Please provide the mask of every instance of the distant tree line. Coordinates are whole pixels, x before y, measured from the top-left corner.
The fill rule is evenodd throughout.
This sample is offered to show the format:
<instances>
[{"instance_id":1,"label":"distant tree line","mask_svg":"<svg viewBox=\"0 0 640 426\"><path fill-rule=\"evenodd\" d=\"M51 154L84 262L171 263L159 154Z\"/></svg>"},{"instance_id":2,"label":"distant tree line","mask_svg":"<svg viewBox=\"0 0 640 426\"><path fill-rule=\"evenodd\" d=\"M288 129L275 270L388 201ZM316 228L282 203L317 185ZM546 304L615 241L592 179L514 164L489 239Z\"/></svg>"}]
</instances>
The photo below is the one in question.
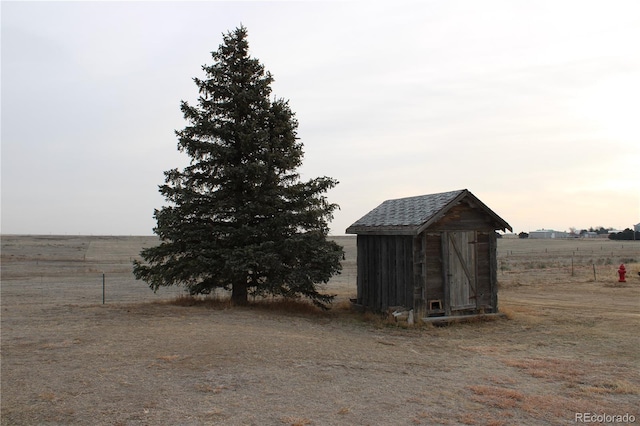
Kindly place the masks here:
<instances>
[{"instance_id":1,"label":"distant tree line","mask_svg":"<svg viewBox=\"0 0 640 426\"><path fill-rule=\"evenodd\" d=\"M601 227L591 227L587 230L584 229L579 232L579 236L584 236L588 232L595 233L599 235L605 234L609 234L608 238L612 240L640 240L640 232L634 232L632 229L628 228L620 232L615 233L611 233L613 230L613 228L606 228L599 226Z\"/></svg>"},{"instance_id":2,"label":"distant tree line","mask_svg":"<svg viewBox=\"0 0 640 426\"><path fill-rule=\"evenodd\" d=\"M629 228L626 228L626 229L620 232L616 233L611 233L608 238L612 240L640 240L640 232L636 231L635 232Z\"/></svg>"},{"instance_id":3,"label":"distant tree line","mask_svg":"<svg viewBox=\"0 0 640 426\"><path fill-rule=\"evenodd\" d=\"M601 234L607 234L614 228L606 228L599 226L601 227L591 227L587 230L585 229L581 230L579 234L582 235L586 234L588 232L594 232L600 235Z\"/></svg>"}]
</instances>

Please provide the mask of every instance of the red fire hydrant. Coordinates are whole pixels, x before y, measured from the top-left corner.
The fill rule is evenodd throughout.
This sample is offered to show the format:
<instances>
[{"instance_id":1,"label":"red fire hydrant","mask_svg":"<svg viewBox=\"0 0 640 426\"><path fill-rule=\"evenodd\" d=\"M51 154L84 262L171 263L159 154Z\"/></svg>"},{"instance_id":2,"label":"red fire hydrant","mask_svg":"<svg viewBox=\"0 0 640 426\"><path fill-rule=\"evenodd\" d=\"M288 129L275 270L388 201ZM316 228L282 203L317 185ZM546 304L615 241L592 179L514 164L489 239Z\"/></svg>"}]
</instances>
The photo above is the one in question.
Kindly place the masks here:
<instances>
[{"instance_id":1,"label":"red fire hydrant","mask_svg":"<svg viewBox=\"0 0 640 426\"><path fill-rule=\"evenodd\" d=\"M619 276L619 281L617 282L626 282L625 278L626 272L626 270L624 264L621 264L617 272L618 272Z\"/></svg>"}]
</instances>

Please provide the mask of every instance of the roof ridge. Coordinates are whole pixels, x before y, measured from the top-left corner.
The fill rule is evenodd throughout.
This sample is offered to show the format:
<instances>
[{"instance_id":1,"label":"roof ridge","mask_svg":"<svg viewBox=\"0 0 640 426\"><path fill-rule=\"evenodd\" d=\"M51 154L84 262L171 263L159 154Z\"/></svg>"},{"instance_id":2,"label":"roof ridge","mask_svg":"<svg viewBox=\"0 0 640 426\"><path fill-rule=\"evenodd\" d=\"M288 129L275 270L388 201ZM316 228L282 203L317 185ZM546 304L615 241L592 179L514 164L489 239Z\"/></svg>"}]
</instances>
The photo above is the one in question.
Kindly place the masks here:
<instances>
[{"instance_id":1,"label":"roof ridge","mask_svg":"<svg viewBox=\"0 0 640 426\"><path fill-rule=\"evenodd\" d=\"M409 199L414 199L420 198L440 196L446 194L452 194L454 193L459 194L465 191L469 191L466 189L459 189L461 190L446 191L438 193L428 194L417 195L392 199L389 199L382 202L395 201Z\"/></svg>"}]
</instances>

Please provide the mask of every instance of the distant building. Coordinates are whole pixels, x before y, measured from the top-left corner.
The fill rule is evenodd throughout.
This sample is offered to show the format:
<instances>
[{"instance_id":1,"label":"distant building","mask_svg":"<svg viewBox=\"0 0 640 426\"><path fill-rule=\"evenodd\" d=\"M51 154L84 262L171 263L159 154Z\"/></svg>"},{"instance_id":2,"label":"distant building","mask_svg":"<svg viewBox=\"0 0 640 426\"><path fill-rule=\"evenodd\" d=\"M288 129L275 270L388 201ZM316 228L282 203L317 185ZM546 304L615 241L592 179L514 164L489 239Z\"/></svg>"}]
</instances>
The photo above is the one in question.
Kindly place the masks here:
<instances>
[{"instance_id":1,"label":"distant building","mask_svg":"<svg viewBox=\"0 0 640 426\"><path fill-rule=\"evenodd\" d=\"M636 232L640 232L640 223L639 223L635 225L634 226L634 231Z\"/></svg>"},{"instance_id":2,"label":"distant building","mask_svg":"<svg viewBox=\"0 0 640 426\"><path fill-rule=\"evenodd\" d=\"M533 231L529 233L529 239L549 239L568 238L569 234L563 231L547 230L543 229L541 230Z\"/></svg>"},{"instance_id":3,"label":"distant building","mask_svg":"<svg viewBox=\"0 0 640 426\"><path fill-rule=\"evenodd\" d=\"M503 235L502 233L502 238L509 239L517 239L519 238L517 234L511 233L504 233Z\"/></svg>"}]
</instances>

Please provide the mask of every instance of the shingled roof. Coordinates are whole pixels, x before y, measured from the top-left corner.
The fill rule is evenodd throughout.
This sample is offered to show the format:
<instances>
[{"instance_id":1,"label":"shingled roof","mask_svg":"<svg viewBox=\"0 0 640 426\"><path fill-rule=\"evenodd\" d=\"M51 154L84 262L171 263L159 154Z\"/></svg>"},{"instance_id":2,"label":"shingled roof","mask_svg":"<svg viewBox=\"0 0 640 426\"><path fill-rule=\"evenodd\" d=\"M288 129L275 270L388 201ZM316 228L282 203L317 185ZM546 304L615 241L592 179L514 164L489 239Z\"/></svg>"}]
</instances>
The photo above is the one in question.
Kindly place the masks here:
<instances>
[{"instance_id":1,"label":"shingled roof","mask_svg":"<svg viewBox=\"0 0 640 426\"><path fill-rule=\"evenodd\" d=\"M466 189L454 191L388 200L384 202L347 228L346 233L351 234L366 234L391 233L407 235L417 235L434 222L440 219L451 208L466 198L483 210L496 221L497 229L511 229L510 225L503 220Z\"/></svg>"}]
</instances>

